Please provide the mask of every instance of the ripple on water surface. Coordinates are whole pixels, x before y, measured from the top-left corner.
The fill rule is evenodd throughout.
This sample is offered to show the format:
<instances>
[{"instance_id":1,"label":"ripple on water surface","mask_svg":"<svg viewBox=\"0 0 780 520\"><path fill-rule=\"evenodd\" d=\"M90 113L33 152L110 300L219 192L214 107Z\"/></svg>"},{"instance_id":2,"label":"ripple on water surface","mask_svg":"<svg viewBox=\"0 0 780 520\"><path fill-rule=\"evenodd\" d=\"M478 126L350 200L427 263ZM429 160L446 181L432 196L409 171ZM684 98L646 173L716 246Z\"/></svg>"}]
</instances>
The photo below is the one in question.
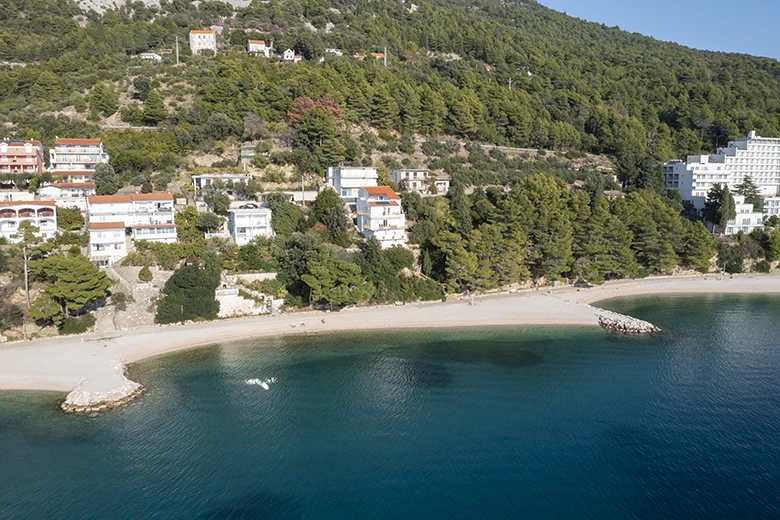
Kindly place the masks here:
<instances>
[{"instance_id":1,"label":"ripple on water surface","mask_svg":"<svg viewBox=\"0 0 780 520\"><path fill-rule=\"evenodd\" d=\"M343 334L252 341L204 348L147 361L132 368L131 377L148 385L150 392L120 411L92 417L63 415L56 410L59 395L0 393L0 506L3 518L429 518L602 517L779 518L780 506L776 485L780 480L780 351L779 297L645 298L607 302L603 305L659 324L667 333L651 337L615 336L593 328L542 328ZM268 388L248 382L273 380Z\"/></svg>"}]
</instances>

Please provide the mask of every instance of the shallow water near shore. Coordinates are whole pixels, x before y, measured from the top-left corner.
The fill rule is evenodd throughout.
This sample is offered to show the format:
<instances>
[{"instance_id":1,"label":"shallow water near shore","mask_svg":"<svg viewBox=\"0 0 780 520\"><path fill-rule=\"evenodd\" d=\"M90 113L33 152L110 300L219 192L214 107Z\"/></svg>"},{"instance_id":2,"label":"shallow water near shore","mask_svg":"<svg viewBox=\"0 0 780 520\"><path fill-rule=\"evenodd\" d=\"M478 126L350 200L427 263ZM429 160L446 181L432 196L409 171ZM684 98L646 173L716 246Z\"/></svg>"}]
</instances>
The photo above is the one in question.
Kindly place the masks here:
<instances>
[{"instance_id":1,"label":"shallow water near shore","mask_svg":"<svg viewBox=\"0 0 780 520\"><path fill-rule=\"evenodd\" d=\"M319 335L260 340L208 347L153 359L132 367L131 378L148 386L149 392L122 410L94 416L70 416L56 411L61 394L0 392L0 518L534 518L779 518L780 506L780 296L711 295L690 297L642 297L604 302L598 305L647 320L665 329L661 336L616 336L594 328L546 327ZM246 381L274 379L268 390Z\"/></svg>"}]
</instances>

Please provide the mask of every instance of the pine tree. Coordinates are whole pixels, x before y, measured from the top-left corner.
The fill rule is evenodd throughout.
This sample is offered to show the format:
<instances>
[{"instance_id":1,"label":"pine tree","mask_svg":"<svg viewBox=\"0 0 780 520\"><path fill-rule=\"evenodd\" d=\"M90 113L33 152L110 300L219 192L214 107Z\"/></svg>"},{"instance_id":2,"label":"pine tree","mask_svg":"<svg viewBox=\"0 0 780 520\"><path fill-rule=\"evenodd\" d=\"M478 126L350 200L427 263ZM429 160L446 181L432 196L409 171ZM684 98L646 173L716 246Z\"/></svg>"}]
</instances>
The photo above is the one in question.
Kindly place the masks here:
<instances>
[{"instance_id":1,"label":"pine tree","mask_svg":"<svg viewBox=\"0 0 780 520\"><path fill-rule=\"evenodd\" d=\"M302 275L301 280L311 288L310 298L312 302L319 302L333 304L340 306L359 303L370 299L374 292L374 286L363 278L360 267L355 264L337 258L333 250L325 248L318 255L307 263L307 273Z\"/></svg>"},{"instance_id":2,"label":"pine tree","mask_svg":"<svg viewBox=\"0 0 780 520\"><path fill-rule=\"evenodd\" d=\"M711 260L715 256L716 248L716 243L714 238L701 222L686 224L686 231L685 245L683 257L684 262L690 267L698 271L705 273L709 270Z\"/></svg>"},{"instance_id":3,"label":"pine tree","mask_svg":"<svg viewBox=\"0 0 780 520\"><path fill-rule=\"evenodd\" d=\"M146 98L144 102L143 115L144 123L150 125L156 125L168 118L168 113L163 98L157 90L151 90Z\"/></svg>"},{"instance_id":4,"label":"pine tree","mask_svg":"<svg viewBox=\"0 0 780 520\"><path fill-rule=\"evenodd\" d=\"M736 208L734 199L729 190L728 186L724 186L722 194L722 202L720 208L720 213L718 222L721 233L725 231L729 221L736 218Z\"/></svg>"},{"instance_id":5,"label":"pine tree","mask_svg":"<svg viewBox=\"0 0 780 520\"><path fill-rule=\"evenodd\" d=\"M47 277L52 283L46 288L46 292L58 301L64 307L66 318L70 311L79 311L85 308L89 303L104 299L109 295L108 290L113 283L106 274L89 261L89 259L80 255L54 255L47 258L43 261L43 267Z\"/></svg>"},{"instance_id":6,"label":"pine tree","mask_svg":"<svg viewBox=\"0 0 780 520\"><path fill-rule=\"evenodd\" d=\"M740 195L744 196L745 203L752 204L754 212L763 212L764 203L763 199L760 195L758 186L753 182L750 176L745 176L742 183L735 186L735 192Z\"/></svg>"},{"instance_id":7,"label":"pine tree","mask_svg":"<svg viewBox=\"0 0 780 520\"><path fill-rule=\"evenodd\" d=\"M372 96L371 119L372 125L380 129L388 129L394 127L398 114L398 107L395 101L384 84L376 85Z\"/></svg>"}]
</instances>

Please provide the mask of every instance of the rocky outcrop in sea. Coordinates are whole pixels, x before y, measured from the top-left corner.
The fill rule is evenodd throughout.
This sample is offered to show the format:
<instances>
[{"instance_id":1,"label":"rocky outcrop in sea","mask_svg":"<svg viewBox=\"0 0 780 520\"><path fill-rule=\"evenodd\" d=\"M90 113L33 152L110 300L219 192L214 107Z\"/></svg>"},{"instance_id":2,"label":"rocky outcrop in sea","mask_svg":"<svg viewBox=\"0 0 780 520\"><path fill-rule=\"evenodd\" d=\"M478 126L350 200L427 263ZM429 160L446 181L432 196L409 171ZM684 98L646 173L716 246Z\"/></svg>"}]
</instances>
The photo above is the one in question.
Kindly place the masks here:
<instances>
[{"instance_id":1,"label":"rocky outcrop in sea","mask_svg":"<svg viewBox=\"0 0 780 520\"><path fill-rule=\"evenodd\" d=\"M87 413L107 411L124 405L132 401L144 391L144 387L126 377L124 364L118 360L112 360L113 369L121 375L122 384L113 390L104 392L97 392L85 390L86 379L82 379L74 390L70 392L61 406L62 410L69 413Z\"/></svg>"}]
</instances>

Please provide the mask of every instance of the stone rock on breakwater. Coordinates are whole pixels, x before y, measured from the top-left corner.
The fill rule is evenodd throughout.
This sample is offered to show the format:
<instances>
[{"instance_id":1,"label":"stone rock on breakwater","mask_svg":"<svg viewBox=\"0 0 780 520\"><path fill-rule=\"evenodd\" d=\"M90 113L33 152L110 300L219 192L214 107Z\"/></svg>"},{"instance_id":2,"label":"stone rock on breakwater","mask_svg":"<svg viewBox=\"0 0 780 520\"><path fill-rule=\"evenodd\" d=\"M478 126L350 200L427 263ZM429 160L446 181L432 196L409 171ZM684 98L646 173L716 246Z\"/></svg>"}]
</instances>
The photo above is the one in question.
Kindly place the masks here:
<instances>
[{"instance_id":1,"label":"stone rock on breakwater","mask_svg":"<svg viewBox=\"0 0 780 520\"><path fill-rule=\"evenodd\" d=\"M90 391L82 389L87 381L82 379L74 390L70 392L61 406L62 410L69 413L88 413L105 411L122 406L132 401L144 391L143 386L126 378L124 364L120 361L113 361L113 367L121 376L123 384L117 388L103 392Z\"/></svg>"},{"instance_id":2,"label":"stone rock on breakwater","mask_svg":"<svg viewBox=\"0 0 780 520\"><path fill-rule=\"evenodd\" d=\"M611 313L610 315L602 314L598 315L598 321L600 326L607 330L612 332L629 333L659 333L663 330L649 322L616 313Z\"/></svg>"}]
</instances>

